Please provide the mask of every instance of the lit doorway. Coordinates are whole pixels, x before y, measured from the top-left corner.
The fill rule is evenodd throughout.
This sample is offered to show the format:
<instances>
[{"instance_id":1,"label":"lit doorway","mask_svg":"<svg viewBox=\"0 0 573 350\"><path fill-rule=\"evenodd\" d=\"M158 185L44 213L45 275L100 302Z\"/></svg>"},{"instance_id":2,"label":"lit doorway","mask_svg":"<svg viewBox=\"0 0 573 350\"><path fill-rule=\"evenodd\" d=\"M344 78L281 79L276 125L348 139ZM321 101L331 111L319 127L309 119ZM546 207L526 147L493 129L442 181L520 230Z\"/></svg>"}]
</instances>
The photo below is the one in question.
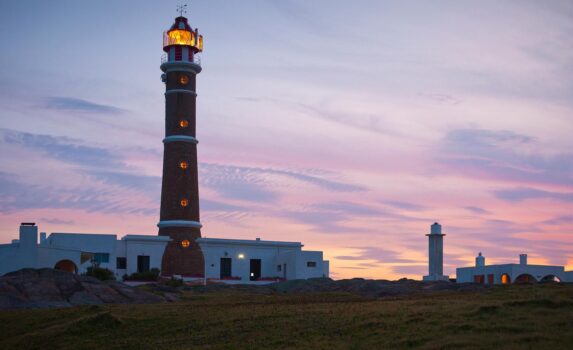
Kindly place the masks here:
<instances>
[{"instance_id":1,"label":"lit doorway","mask_svg":"<svg viewBox=\"0 0 573 350\"><path fill-rule=\"evenodd\" d=\"M261 275L261 260L259 259L250 259L250 280L253 281L260 279Z\"/></svg>"}]
</instances>

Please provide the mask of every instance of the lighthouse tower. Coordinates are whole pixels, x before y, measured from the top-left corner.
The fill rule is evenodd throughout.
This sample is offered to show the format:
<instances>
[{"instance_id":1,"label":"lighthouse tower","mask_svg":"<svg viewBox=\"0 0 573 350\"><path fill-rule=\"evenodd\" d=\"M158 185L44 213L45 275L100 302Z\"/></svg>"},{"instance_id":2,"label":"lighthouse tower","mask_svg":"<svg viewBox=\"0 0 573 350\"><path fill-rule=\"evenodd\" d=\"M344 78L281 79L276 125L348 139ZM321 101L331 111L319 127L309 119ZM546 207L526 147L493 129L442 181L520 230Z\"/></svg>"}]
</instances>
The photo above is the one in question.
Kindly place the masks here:
<instances>
[{"instance_id":1,"label":"lighthouse tower","mask_svg":"<svg viewBox=\"0 0 573 350\"><path fill-rule=\"evenodd\" d=\"M446 234L442 234L442 228L440 224L436 222L431 226L431 230L430 234L426 234L429 239L429 273L427 276L423 276L423 281L448 281L449 277L443 275L443 238Z\"/></svg>"},{"instance_id":2,"label":"lighthouse tower","mask_svg":"<svg viewBox=\"0 0 573 350\"><path fill-rule=\"evenodd\" d=\"M183 16L184 9L180 9L181 13L169 30L165 31L163 37L163 49L165 53L160 67L163 72L162 79L166 86L165 97L165 130L162 187L161 198L160 220L158 224L160 236L169 236L171 240L165 250L162 262L162 275L176 275L199 276L204 273L203 255L195 240L201 236L200 228L198 180L196 124L196 75L202 71L197 55L203 48L203 37L189 25L188 19Z\"/></svg>"}]
</instances>

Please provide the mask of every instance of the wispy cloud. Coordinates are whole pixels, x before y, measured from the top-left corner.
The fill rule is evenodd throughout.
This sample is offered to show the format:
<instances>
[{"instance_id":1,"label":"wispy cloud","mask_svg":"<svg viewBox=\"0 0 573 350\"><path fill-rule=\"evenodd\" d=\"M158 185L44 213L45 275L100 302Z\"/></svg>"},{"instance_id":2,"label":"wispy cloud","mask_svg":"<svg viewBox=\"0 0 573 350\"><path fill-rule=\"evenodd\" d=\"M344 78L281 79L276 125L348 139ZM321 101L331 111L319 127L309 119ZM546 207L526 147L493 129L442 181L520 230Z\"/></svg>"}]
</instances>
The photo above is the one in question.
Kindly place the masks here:
<instances>
[{"instance_id":1,"label":"wispy cloud","mask_svg":"<svg viewBox=\"0 0 573 350\"><path fill-rule=\"evenodd\" d=\"M562 215L564 216L559 216L542 222L543 224L554 225L562 225L573 224L573 215Z\"/></svg>"},{"instance_id":2,"label":"wispy cloud","mask_svg":"<svg viewBox=\"0 0 573 350\"><path fill-rule=\"evenodd\" d=\"M39 219L40 223L46 223L58 225L71 225L75 224L75 221L73 220L66 220L55 218L41 218Z\"/></svg>"},{"instance_id":3,"label":"wispy cloud","mask_svg":"<svg viewBox=\"0 0 573 350\"><path fill-rule=\"evenodd\" d=\"M60 111L64 112L83 113L110 114L114 115L126 113L124 109L109 105L99 104L78 98L60 97L48 97L42 107L48 109Z\"/></svg>"},{"instance_id":4,"label":"wispy cloud","mask_svg":"<svg viewBox=\"0 0 573 350\"><path fill-rule=\"evenodd\" d=\"M411 259L403 258L401 253L391 250L379 247L351 247L349 248L358 250L357 255L350 255L336 256L335 259L343 260L360 261L364 260L373 261L380 263L390 264L393 263L418 263Z\"/></svg>"},{"instance_id":5,"label":"wispy cloud","mask_svg":"<svg viewBox=\"0 0 573 350\"><path fill-rule=\"evenodd\" d=\"M296 170L269 168L252 167L229 165L213 163L204 163L200 165L200 178L201 184L210 188L230 199L234 199L258 202L272 202L278 199L280 193L276 188L282 186L282 180L295 180L304 183L316 186L323 189L336 192L350 192L365 191L364 187L327 178L333 174L324 171L308 170Z\"/></svg>"},{"instance_id":6,"label":"wispy cloud","mask_svg":"<svg viewBox=\"0 0 573 350\"><path fill-rule=\"evenodd\" d=\"M535 151L537 141L534 137L505 130L467 129L458 129L448 132L441 146L438 158L442 164L446 165L449 170L468 176L481 178L485 177L515 182L528 183L534 182L542 184L569 185L573 182L573 153L564 153L553 155L544 155Z\"/></svg>"},{"instance_id":7,"label":"wispy cloud","mask_svg":"<svg viewBox=\"0 0 573 350\"><path fill-rule=\"evenodd\" d=\"M492 213L491 212L485 209L479 207L471 206L465 206L464 209L475 214L483 215L487 215Z\"/></svg>"},{"instance_id":8,"label":"wispy cloud","mask_svg":"<svg viewBox=\"0 0 573 350\"><path fill-rule=\"evenodd\" d=\"M494 191L494 195L498 198L508 201L513 202L519 202L531 199L549 199L567 202L573 202L573 193L567 192L564 193L560 192L554 192L536 189L534 188L516 188L514 189L500 190Z\"/></svg>"},{"instance_id":9,"label":"wispy cloud","mask_svg":"<svg viewBox=\"0 0 573 350\"><path fill-rule=\"evenodd\" d=\"M387 202L382 202L392 207L393 207L409 211L422 211L427 210L427 207L417 204L408 202L398 201L385 201Z\"/></svg>"},{"instance_id":10,"label":"wispy cloud","mask_svg":"<svg viewBox=\"0 0 573 350\"><path fill-rule=\"evenodd\" d=\"M34 150L51 157L68 163L82 166L88 168L115 168L123 166L118 155L108 149L102 147L90 146L85 145L83 141L61 136L55 136L44 134L36 134L12 130L0 129L1 141L8 144L16 144Z\"/></svg>"}]
</instances>

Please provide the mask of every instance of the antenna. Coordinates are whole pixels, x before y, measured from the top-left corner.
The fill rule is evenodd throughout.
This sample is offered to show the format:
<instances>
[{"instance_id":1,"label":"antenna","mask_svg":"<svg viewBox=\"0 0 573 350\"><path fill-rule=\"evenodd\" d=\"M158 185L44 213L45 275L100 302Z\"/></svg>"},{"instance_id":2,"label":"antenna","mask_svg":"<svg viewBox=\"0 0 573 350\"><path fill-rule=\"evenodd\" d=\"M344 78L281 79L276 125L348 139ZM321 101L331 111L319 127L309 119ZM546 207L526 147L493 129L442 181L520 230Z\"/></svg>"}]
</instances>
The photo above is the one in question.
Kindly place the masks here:
<instances>
[{"instance_id":1,"label":"antenna","mask_svg":"<svg viewBox=\"0 0 573 350\"><path fill-rule=\"evenodd\" d=\"M178 5L177 8L177 12L179 12L181 17L183 16L183 13L186 13L187 4L183 5Z\"/></svg>"}]
</instances>

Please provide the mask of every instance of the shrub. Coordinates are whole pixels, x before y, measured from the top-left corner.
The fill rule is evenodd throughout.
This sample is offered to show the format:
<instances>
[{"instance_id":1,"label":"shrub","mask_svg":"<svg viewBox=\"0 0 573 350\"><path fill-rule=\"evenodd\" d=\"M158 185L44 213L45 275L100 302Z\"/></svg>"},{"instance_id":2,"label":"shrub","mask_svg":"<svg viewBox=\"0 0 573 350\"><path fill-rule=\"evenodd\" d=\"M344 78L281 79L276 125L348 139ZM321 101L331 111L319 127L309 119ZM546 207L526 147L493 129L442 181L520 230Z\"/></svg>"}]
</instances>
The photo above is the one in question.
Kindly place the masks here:
<instances>
[{"instance_id":1,"label":"shrub","mask_svg":"<svg viewBox=\"0 0 573 350\"><path fill-rule=\"evenodd\" d=\"M133 281L157 281L158 278L160 273L160 270L156 268L152 268L152 269L146 272L136 272L128 276L124 276L124 280Z\"/></svg>"},{"instance_id":2,"label":"shrub","mask_svg":"<svg viewBox=\"0 0 573 350\"><path fill-rule=\"evenodd\" d=\"M89 267L88 266L87 271L84 275L94 277L102 281L111 280L115 280L115 276L113 272L110 270L106 268L94 267Z\"/></svg>"}]
</instances>

